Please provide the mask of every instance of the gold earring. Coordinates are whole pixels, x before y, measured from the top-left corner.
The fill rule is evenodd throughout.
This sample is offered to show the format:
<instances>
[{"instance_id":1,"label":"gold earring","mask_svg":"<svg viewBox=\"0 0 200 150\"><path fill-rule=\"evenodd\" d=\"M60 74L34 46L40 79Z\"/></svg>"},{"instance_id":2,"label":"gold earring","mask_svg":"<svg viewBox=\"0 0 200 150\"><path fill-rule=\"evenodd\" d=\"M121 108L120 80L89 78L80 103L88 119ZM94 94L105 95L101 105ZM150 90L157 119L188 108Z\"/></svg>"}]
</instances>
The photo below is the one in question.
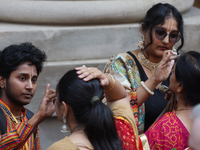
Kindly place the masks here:
<instances>
[{"instance_id":1,"label":"gold earring","mask_svg":"<svg viewBox=\"0 0 200 150\"><path fill-rule=\"evenodd\" d=\"M144 43L145 39L144 34L141 34L141 39L139 41L137 46L139 50L140 48L140 50L144 49Z\"/></svg>"}]
</instances>

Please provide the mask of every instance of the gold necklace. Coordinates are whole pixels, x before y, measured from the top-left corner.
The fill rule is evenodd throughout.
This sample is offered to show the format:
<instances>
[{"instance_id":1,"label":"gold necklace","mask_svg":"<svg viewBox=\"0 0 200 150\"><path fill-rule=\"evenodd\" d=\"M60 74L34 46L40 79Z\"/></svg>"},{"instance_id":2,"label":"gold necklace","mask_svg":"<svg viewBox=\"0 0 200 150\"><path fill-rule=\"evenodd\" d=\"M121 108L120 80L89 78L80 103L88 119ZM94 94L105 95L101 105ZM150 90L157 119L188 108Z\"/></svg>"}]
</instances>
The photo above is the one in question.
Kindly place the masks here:
<instances>
[{"instance_id":1,"label":"gold necklace","mask_svg":"<svg viewBox=\"0 0 200 150\"><path fill-rule=\"evenodd\" d=\"M141 49L138 54L138 59L142 65L143 65L147 68L153 73L151 74L154 74L156 69L158 65L158 63L154 63L150 61L147 59L146 58L142 52Z\"/></svg>"}]
</instances>

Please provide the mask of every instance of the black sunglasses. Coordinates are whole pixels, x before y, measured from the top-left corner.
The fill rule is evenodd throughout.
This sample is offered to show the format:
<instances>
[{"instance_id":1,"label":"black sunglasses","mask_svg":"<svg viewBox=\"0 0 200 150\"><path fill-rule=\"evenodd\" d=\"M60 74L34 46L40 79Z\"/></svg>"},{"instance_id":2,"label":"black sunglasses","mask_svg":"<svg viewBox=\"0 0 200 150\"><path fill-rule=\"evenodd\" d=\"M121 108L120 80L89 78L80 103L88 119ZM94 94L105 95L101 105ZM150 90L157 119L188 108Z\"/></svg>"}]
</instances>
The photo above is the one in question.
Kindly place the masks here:
<instances>
[{"instance_id":1,"label":"black sunglasses","mask_svg":"<svg viewBox=\"0 0 200 150\"><path fill-rule=\"evenodd\" d=\"M169 36L169 40L171 43L175 43L179 41L181 37L182 36L178 33L170 33L170 34L165 31L166 30L161 29L157 29L153 28L154 31L155 29L155 34L156 38L162 40L163 39L168 35Z\"/></svg>"}]
</instances>

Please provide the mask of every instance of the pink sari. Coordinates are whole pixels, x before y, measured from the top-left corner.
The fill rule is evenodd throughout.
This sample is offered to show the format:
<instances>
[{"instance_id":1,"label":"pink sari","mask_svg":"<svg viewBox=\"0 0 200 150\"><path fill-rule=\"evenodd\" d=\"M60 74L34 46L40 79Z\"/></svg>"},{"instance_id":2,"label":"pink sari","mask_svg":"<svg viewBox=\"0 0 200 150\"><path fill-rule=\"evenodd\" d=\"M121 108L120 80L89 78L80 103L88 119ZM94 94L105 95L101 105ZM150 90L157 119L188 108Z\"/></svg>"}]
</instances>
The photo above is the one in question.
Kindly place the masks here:
<instances>
[{"instance_id":1,"label":"pink sari","mask_svg":"<svg viewBox=\"0 0 200 150\"><path fill-rule=\"evenodd\" d=\"M150 127L145 133L146 137L147 136L149 144L151 150L183 150L187 148L188 148L188 143L189 133L183 124L175 114L175 111L171 112L167 112L152 125Z\"/></svg>"}]
</instances>

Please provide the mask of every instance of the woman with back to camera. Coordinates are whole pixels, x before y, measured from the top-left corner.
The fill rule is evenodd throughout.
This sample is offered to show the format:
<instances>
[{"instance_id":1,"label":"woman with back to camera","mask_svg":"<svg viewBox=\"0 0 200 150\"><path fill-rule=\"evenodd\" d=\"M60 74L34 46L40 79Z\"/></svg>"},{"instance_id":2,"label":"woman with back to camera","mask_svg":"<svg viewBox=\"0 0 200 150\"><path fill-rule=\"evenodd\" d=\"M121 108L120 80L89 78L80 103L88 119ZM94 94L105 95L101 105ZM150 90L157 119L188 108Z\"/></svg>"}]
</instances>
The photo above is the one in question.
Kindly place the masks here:
<instances>
[{"instance_id":1,"label":"woman with back to camera","mask_svg":"<svg viewBox=\"0 0 200 150\"><path fill-rule=\"evenodd\" d=\"M98 79L96 79L86 82L82 79L79 78L76 70L71 70L64 75L60 80L57 86L57 99L55 103L56 112L58 119L68 125L71 132L71 135L57 142L50 146L47 150L60 150L64 149L77 150L93 150L91 149L100 150L106 149L113 150L122 150L122 146L116 130L112 112L106 105L101 102L103 98L104 91ZM106 85L104 87L105 91L107 89L111 92L121 83L118 83L108 75L104 75L106 76L101 78ZM121 87L122 90L118 89L118 94L113 95L114 97L110 99L122 99L126 97L126 93L123 89L123 87ZM84 70L89 71L88 68L80 67L80 71ZM111 83L111 87L109 88L109 83ZM134 124L134 119L132 119L132 123ZM98 73L97 70L92 72ZM61 129L65 131L65 128ZM127 99L127 104L129 104L128 101Z\"/></svg>"},{"instance_id":2,"label":"woman with back to camera","mask_svg":"<svg viewBox=\"0 0 200 150\"><path fill-rule=\"evenodd\" d=\"M169 4L164 4L158 3L148 10L145 17L141 22L141 39L138 44L138 49L130 52L118 54L112 57L105 67L104 72L109 73L125 87L130 98L130 103L137 123L139 118L139 130L140 134L147 130L167 105L168 101L164 99L164 94L158 90L159 85L162 84L169 86L169 78L161 83L157 84L155 80L154 74L157 67L163 56L163 53L167 50L172 50L176 43L181 39L181 43L177 49L177 53L181 49L184 43L183 32L183 21L182 16L176 8ZM136 104L134 93L137 90L137 98L138 102ZM139 117L138 119L138 106L140 106L139 111ZM145 88L147 92L141 92Z\"/></svg>"},{"instance_id":3,"label":"woman with back to camera","mask_svg":"<svg viewBox=\"0 0 200 150\"><path fill-rule=\"evenodd\" d=\"M138 150L143 148L138 146L142 144L141 143L138 138L138 131L130 105L129 99L125 90L123 86L111 76L103 73L96 68L79 67L74 70L67 72L60 80L57 86L57 99L55 103L56 112L58 119L68 125L72 134L70 136L63 139L55 143L46 150L66 149L66 146L68 149L81 150L87 149L104 150L119 150L123 149ZM157 69L155 73L156 78L158 78L158 82L165 80L168 76L170 72L173 65L174 61L170 61L172 51L166 51L162 60ZM108 102L107 106L100 101L103 99L104 92ZM144 88L142 92L145 92ZM134 96L137 96L136 92ZM63 130L67 130L64 127Z\"/></svg>"},{"instance_id":4,"label":"woman with back to camera","mask_svg":"<svg viewBox=\"0 0 200 150\"><path fill-rule=\"evenodd\" d=\"M170 83L169 88L176 96L171 99L173 106L172 104L171 110L167 110L167 112L154 123L145 133L148 139L148 142L152 150L156 149L169 150L182 150L186 149L189 150L188 145L188 138L189 138L192 121L191 112L194 106L200 103L200 95L199 91L200 79L200 52L190 51L188 53L182 54L175 64L170 78Z\"/></svg>"}]
</instances>

